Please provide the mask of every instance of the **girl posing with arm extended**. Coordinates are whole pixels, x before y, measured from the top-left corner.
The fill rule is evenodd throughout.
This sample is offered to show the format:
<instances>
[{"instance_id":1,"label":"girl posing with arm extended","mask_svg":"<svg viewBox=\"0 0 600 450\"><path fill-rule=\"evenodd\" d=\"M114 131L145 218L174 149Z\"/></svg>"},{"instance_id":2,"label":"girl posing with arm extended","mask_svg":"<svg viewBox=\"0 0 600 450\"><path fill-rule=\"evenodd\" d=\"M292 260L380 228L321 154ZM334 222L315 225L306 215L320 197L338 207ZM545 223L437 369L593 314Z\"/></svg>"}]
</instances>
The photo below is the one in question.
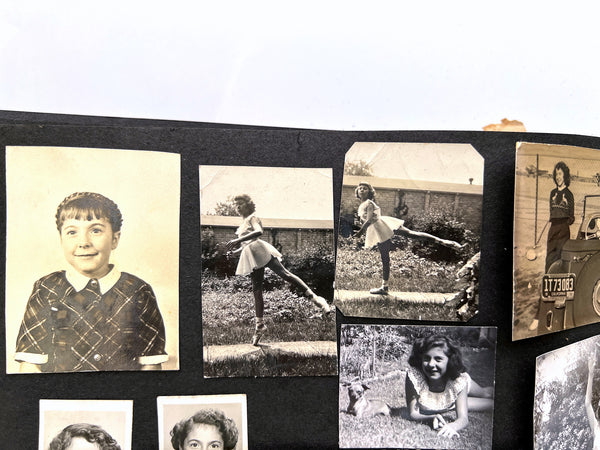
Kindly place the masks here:
<instances>
[{"instance_id":1,"label":"girl posing with arm extended","mask_svg":"<svg viewBox=\"0 0 600 450\"><path fill-rule=\"evenodd\" d=\"M363 182L357 186L355 191L356 197L360 199L361 203L358 210L358 214L362 223L362 227L353 236L358 237L365 233L365 248L378 247L380 253L383 269L383 281L381 287L369 290L371 294L388 294L388 285L390 273L390 261L391 239L394 234L394 230L405 236L417 239L432 241L447 247L459 250L463 248L459 243L453 241L440 238L424 232L413 231L404 226L404 221L393 217L385 216L381 216L379 206L374 202L375 194L375 190L369 183Z\"/></svg>"},{"instance_id":2,"label":"girl posing with arm extended","mask_svg":"<svg viewBox=\"0 0 600 450\"><path fill-rule=\"evenodd\" d=\"M230 251L239 246L233 253L240 253L240 257L235 275L250 275L252 280L256 321L255 331L252 341L253 345L257 345L267 329L263 317L264 311L263 288L264 271L266 266L283 279L300 288L304 294L308 298L325 314L331 313L332 309L324 298L317 295L297 276L288 271L281 263L280 259L282 255L276 248L259 238L264 233L260 219L254 215L255 205L250 196L243 194L234 198L238 211L244 220L236 232L238 238L229 241L226 245Z\"/></svg>"}]
</instances>

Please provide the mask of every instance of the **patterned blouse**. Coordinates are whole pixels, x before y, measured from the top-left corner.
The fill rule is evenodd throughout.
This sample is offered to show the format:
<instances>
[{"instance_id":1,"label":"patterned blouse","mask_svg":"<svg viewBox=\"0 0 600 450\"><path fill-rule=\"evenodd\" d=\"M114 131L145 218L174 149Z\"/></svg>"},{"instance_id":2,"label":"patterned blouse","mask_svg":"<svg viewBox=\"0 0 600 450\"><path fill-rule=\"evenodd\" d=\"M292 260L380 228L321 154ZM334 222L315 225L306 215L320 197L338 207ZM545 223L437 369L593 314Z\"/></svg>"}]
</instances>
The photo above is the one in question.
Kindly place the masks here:
<instances>
[{"instance_id":1,"label":"patterned blouse","mask_svg":"<svg viewBox=\"0 0 600 450\"><path fill-rule=\"evenodd\" d=\"M125 272L119 273L115 284L106 293L101 293L98 280L91 278L85 287L78 292L67 279L65 271L57 271L42 278L35 283L27 305L17 340L15 359L40 365L42 372L100 371L109 370L138 370L145 364L158 364L166 361L164 324L152 288L142 280Z\"/></svg>"},{"instance_id":2,"label":"patterned blouse","mask_svg":"<svg viewBox=\"0 0 600 450\"><path fill-rule=\"evenodd\" d=\"M421 371L411 366L407 371L407 375L412 383L417 394L417 402L422 414L429 414L442 413L454 409L456 401L459 395L465 388L469 389L471 381L470 376L465 372L461 373L456 379L447 381L444 391L440 392L433 392L429 390L427 380Z\"/></svg>"}]
</instances>

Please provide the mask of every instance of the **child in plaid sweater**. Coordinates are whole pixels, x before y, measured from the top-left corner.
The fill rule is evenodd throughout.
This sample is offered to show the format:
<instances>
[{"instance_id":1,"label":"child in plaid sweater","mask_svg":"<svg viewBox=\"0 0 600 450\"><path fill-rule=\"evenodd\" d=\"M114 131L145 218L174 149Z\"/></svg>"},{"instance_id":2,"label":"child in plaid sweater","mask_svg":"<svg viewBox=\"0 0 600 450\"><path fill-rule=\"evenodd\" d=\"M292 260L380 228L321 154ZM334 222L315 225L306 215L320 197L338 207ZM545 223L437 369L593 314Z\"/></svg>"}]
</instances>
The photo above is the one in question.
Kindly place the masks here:
<instances>
[{"instance_id":1,"label":"child in plaid sweater","mask_svg":"<svg viewBox=\"0 0 600 450\"><path fill-rule=\"evenodd\" d=\"M135 276L119 270L109 262L111 252L117 248L121 234L122 214L114 202L100 194L87 192L73 194L64 199L57 209L56 222L64 255L70 266L67 270L54 272L38 280L35 284L27 305L17 340L15 359L21 362L20 372L58 372L120 370L159 370L168 357L165 351L165 333L163 321L153 290L147 283Z\"/></svg>"}]
</instances>

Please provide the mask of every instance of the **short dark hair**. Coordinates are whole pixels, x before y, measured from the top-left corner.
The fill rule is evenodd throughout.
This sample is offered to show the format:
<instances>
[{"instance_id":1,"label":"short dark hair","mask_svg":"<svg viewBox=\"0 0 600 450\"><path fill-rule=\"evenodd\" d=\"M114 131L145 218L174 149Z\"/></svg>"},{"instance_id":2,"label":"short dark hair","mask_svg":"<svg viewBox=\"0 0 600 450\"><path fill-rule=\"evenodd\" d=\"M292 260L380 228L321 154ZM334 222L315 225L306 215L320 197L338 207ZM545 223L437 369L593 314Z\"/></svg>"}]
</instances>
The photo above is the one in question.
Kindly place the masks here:
<instances>
[{"instance_id":1,"label":"short dark hair","mask_svg":"<svg viewBox=\"0 0 600 450\"><path fill-rule=\"evenodd\" d=\"M448 359L446 375L451 379L456 379L461 373L466 372L466 368L464 364L460 350L450 339L442 335L432 335L427 337L417 339L413 345L412 351L408 361L410 365L422 372L422 367L423 355L432 348L437 347L442 348Z\"/></svg>"},{"instance_id":2,"label":"short dark hair","mask_svg":"<svg viewBox=\"0 0 600 450\"><path fill-rule=\"evenodd\" d=\"M85 423L76 423L65 427L51 442L49 446L49 450L66 450L71 444L72 438L81 437L87 440L88 442L97 444L100 450L121 450L120 446L115 439L99 426Z\"/></svg>"},{"instance_id":3,"label":"short dark hair","mask_svg":"<svg viewBox=\"0 0 600 450\"><path fill-rule=\"evenodd\" d=\"M358 188L361 186L367 186L369 190L369 192L368 199L373 200L374 200L375 196L375 190L369 183L365 182L360 182L356 188L355 189L355 196L360 199L359 195L358 194Z\"/></svg>"},{"instance_id":4,"label":"short dark hair","mask_svg":"<svg viewBox=\"0 0 600 450\"><path fill-rule=\"evenodd\" d=\"M559 161L555 166L553 172L553 179L556 185L556 173L558 169L562 170L562 171L564 175L564 183L567 188L570 184L570 170L566 163L562 161Z\"/></svg>"},{"instance_id":5,"label":"short dark hair","mask_svg":"<svg viewBox=\"0 0 600 450\"><path fill-rule=\"evenodd\" d=\"M236 195L233 200L236 202L244 204L246 206L248 214L250 214L254 213L256 209L255 204L249 195L245 194L239 194L241 195Z\"/></svg>"},{"instance_id":6,"label":"short dark hair","mask_svg":"<svg viewBox=\"0 0 600 450\"><path fill-rule=\"evenodd\" d=\"M177 423L170 432L173 449L180 450L183 446L186 438L194 425L199 424L213 425L218 429L224 443L225 450L233 450L237 443L239 435L237 427L234 421L225 416L222 411L215 409L204 409L199 411L192 416Z\"/></svg>"},{"instance_id":7,"label":"short dark hair","mask_svg":"<svg viewBox=\"0 0 600 450\"><path fill-rule=\"evenodd\" d=\"M84 220L90 220L103 218L109 221L113 232L120 231L122 223L122 215L116 203L101 194L89 192L77 192L70 195L63 200L57 208L56 217L56 223L58 231L60 232L65 220L69 219Z\"/></svg>"}]
</instances>

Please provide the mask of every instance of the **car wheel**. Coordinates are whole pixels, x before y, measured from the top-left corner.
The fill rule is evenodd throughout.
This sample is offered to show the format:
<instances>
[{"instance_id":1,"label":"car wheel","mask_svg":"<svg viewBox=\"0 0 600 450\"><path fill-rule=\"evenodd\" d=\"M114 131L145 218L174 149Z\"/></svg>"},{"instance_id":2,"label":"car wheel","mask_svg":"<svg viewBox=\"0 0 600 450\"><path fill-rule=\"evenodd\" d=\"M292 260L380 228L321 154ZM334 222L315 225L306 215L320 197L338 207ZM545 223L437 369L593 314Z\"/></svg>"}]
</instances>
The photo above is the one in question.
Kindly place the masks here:
<instances>
[{"instance_id":1,"label":"car wheel","mask_svg":"<svg viewBox=\"0 0 600 450\"><path fill-rule=\"evenodd\" d=\"M584 266L579 275L575 290L575 295L573 309L574 326L579 326L600 321L600 254L596 254Z\"/></svg>"}]
</instances>

